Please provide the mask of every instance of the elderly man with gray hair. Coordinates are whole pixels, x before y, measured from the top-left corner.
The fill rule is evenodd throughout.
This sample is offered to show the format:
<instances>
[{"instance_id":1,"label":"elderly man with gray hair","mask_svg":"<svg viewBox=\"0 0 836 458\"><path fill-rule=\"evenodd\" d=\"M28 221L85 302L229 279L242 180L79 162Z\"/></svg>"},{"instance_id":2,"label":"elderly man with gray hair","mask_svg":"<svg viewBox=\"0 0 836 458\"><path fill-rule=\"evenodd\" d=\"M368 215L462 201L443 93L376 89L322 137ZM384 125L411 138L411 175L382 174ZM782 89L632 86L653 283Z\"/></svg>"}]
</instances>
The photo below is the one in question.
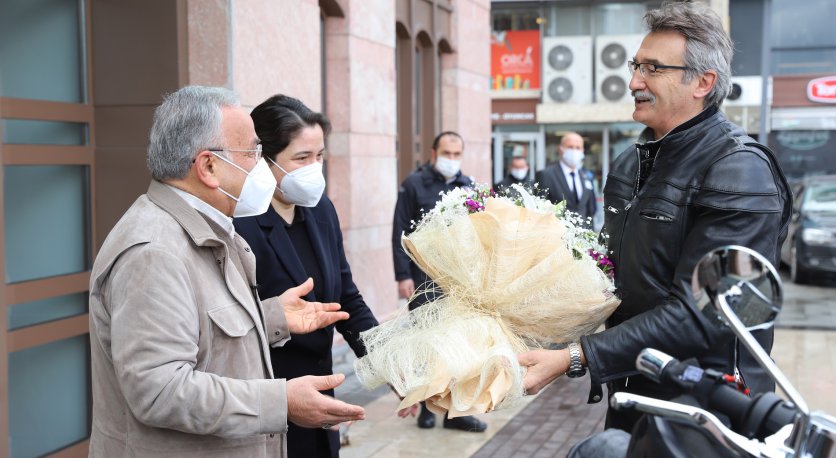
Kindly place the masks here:
<instances>
[{"instance_id":1,"label":"elderly man with gray hair","mask_svg":"<svg viewBox=\"0 0 836 458\"><path fill-rule=\"evenodd\" d=\"M291 333L306 333L349 317L335 305L301 300L313 286L311 281L263 302L257 295L254 257L247 243L235 232L231 217L264 213L277 183L263 160L252 120L231 91L221 88L190 86L169 94L155 112L147 160L153 178L147 193L139 197L108 235L93 265L90 288L90 329L93 396L93 414L90 456L226 456L269 457L285 456L285 435L288 421L308 427L329 427L340 422L364 419L364 410L318 393L341 384L343 375L301 377L290 381L273 379L269 347L285 344Z\"/></svg>"},{"instance_id":2,"label":"elderly man with gray hair","mask_svg":"<svg viewBox=\"0 0 836 458\"><path fill-rule=\"evenodd\" d=\"M603 229L615 268L615 282L621 303L601 333L585 336L562 350L536 350L519 356L522 364L528 367L524 386L533 393L563 374L576 378L589 371L591 386L589 403L603 400L601 384L606 383L610 394L623 391L667 399L677 394L637 374L634 361L641 350L650 346L680 359L697 358L701 367L739 374L754 394L774 389L773 383L744 348L738 348L729 330L718 329L698 311L689 293L691 274L698 260L709 251L724 245L743 245L755 250L776 264L786 235L792 206L790 189L773 153L726 119L719 108L730 88L732 43L717 14L701 2L666 2L660 9L648 11L644 18L649 31L627 68L632 74L630 85L635 102L633 118L646 126L638 141L615 159L604 190L605 225ZM609 409L605 426L630 431L640 414ZM755 333L767 352L772 348L772 329Z\"/></svg>"}]
</instances>

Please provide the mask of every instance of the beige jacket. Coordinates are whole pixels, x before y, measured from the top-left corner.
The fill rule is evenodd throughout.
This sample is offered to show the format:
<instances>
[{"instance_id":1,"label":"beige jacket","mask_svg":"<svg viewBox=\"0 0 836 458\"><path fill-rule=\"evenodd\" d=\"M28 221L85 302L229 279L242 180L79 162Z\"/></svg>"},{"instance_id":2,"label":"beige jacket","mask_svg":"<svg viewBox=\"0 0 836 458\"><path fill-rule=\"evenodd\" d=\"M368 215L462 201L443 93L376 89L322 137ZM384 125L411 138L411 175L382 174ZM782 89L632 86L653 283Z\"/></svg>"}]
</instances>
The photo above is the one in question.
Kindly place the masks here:
<instances>
[{"instance_id":1,"label":"beige jacket","mask_svg":"<svg viewBox=\"0 0 836 458\"><path fill-rule=\"evenodd\" d=\"M105 241L94 263L90 287L90 326L93 402L93 416L90 455L99 457L150 456L249 457L284 456L287 425L286 380L273 380L268 345L282 345L289 337L284 315L276 298L260 303L254 294L255 260L246 242L236 234L233 240L164 184L154 181L119 221Z\"/></svg>"}]
</instances>

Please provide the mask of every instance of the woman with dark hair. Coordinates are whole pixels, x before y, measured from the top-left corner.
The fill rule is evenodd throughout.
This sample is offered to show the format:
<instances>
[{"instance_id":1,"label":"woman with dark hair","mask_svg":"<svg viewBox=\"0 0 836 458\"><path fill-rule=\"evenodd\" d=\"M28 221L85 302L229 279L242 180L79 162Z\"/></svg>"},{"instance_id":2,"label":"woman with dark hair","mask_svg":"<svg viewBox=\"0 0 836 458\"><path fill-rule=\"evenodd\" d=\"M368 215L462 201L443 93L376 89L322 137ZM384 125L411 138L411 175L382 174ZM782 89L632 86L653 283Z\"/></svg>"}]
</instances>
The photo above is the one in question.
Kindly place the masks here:
<instances>
[{"instance_id":1,"label":"woman with dark hair","mask_svg":"<svg viewBox=\"0 0 836 458\"><path fill-rule=\"evenodd\" d=\"M314 112L297 99L276 94L251 111L257 134L262 143L263 155L278 183L269 210L262 215L235 219L235 228L249 244L255 254L258 291L261 298L277 296L288 289L313 279L313 288L304 299L309 301L336 302L350 315L348 319L306 335L292 334L292 338L284 346L270 349L275 377L290 379L307 375L328 375L332 373L332 345L334 328L339 331L358 357L366 354L358 334L379 324L355 285L344 251L339 221L333 203L323 194L325 183L322 168L325 151L325 137L330 130L330 123L324 115ZM289 457L337 457L339 453L339 434L336 426L326 429L302 428L290 422L287 437ZM333 389L323 392L333 396Z\"/></svg>"}]
</instances>

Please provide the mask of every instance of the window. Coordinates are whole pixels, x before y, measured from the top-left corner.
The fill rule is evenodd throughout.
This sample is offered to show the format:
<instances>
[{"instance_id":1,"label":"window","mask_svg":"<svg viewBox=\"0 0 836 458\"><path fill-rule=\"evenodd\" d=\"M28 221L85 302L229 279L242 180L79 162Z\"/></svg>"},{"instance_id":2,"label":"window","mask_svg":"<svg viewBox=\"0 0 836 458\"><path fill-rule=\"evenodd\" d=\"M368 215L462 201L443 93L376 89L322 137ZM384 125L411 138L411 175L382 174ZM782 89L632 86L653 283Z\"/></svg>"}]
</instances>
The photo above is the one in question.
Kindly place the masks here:
<instances>
[{"instance_id":1,"label":"window","mask_svg":"<svg viewBox=\"0 0 836 458\"><path fill-rule=\"evenodd\" d=\"M39 456L72 448L73 453L82 451L90 431L89 338L87 332L87 294L93 250L91 190L94 182L93 115L87 60L89 49L89 10L87 0L0 0L0 156L2 160L2 224L4 280L2 296L6 322L0 332L7 344L0 374L9 374L0 380L0 398L9 401L0 413L9 429L0 429L0 442L8 444L8 450L0 450L2 456Z\"/></svg>"}]
</instances>

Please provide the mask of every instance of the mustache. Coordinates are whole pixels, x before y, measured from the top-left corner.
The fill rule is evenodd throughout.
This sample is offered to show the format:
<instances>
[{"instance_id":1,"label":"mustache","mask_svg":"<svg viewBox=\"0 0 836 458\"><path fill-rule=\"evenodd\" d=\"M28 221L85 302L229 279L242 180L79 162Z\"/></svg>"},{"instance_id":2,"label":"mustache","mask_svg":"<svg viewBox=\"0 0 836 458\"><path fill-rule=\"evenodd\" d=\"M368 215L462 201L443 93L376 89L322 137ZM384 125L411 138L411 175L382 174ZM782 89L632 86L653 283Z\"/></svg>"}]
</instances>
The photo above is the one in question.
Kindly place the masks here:
<instances>
[{"instance_id":1,"label":"mustache","mask_svg":"<svg viewBox=\"0 0 836 458\"><path fill-rule=\"evenodd\" d=\"M631 94L634 99L637 98L647 99L651 104L655 103L656 99L655 95L648 91L645 91L635 90L631 92Z\"/></svg>"}]
</instances>

